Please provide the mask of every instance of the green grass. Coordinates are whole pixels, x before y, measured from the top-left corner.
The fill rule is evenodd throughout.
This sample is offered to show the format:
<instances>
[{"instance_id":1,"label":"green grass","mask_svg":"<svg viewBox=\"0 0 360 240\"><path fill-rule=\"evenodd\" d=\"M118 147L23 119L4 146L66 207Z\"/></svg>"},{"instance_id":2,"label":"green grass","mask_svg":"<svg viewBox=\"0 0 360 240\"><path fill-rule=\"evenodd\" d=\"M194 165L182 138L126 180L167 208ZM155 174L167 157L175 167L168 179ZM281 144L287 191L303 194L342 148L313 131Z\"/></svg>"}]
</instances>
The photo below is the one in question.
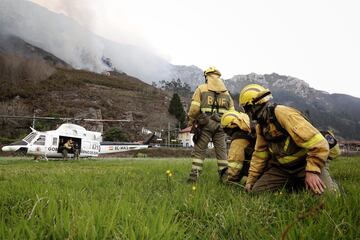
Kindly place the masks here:
<instances>
[{"instance_id":1,"label":"green grass","mask_svg":"<svg viewBox=\"0 0 360 240\"><path fill-rule=\"evenodd\" d=\"M200 181L194 191L191 185L185 183L191 163L189 159L110 159L96 160L35 162L28 159L20 159L4 158L0 159L0 239L281 239L282 235L289 239L360 239L360 188L360 158L340 158L332 163L331 168L333 175L345 190L342 195L326 195L319 197L303 192L294 194L283 192L254 195L247 194L239 187L226 186L218 183L215 160L207 161ZM169 168L173 174L170 178L165 173ZM287 228L289 233L283 234Z\"/></svg>"}]
</instances>

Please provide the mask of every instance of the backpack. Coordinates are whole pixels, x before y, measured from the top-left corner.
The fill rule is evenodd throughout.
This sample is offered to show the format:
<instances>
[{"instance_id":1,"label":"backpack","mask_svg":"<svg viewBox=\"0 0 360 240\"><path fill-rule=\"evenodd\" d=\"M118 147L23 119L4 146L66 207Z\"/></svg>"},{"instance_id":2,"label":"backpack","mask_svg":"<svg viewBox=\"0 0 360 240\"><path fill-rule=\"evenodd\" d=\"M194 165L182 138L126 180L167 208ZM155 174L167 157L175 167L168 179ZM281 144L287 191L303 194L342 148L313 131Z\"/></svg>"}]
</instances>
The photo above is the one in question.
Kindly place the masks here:
<instances>
[{"instance_id":1,"label":"backpack","mask_svg":"<svg viewBox=\"0 0 360 240\"><path fill-rule=\"evenodd\" d=\"M339 156L341 152L339 147L338 142L333 133L329 130L321 130L320 132L324 137L327 141L329 146L330 151L329 155L329 159L333 159ZM269 117L270 122L274 124L277 130L283 133L284 135L289 136L288 132L284 129L278 121L275 114L275 109L277 105L278 104L271 104L269 107L270 116ZM302 115L307 121L311 123L311 122L308 117L303 114Z\"/></svg>"}]
</instances>

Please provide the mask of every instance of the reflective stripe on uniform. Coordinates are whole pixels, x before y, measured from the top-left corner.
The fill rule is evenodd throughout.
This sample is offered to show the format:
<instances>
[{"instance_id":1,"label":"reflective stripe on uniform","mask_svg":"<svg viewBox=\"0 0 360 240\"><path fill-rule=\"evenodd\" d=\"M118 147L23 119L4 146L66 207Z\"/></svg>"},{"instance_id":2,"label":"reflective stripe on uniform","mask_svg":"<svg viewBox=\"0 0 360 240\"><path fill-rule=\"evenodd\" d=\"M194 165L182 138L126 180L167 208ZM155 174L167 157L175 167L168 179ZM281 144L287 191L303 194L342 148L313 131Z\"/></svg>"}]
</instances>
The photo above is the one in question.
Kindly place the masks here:
<instances>
[{"instance_id":1,"label":"reflective stripe on uniform","mask_svg":"<svg viewBox=\"0 0 360 240\"><path fill-rule=\"evenodd\" d=\"M206 113L211 113L212 111L212 109L210 108L201 108L201 112ZM227 109L219 108L219 113L224 113L228 111ZM217 112L216 107L215 109L214 107L213 112Z\"/></svg>"},{"instance_id":2,"label":"reflective stripe on uniform","mask_svg":"<svg viewBox=\"0 0 360 240\"><path fill-rule=\"evenodd\" d=\"M198 166L193 164L192 167L192 169L201 170L204 168L202 166Z\"/></svg>"},{"instance_id":3,"label":"reflective stripe on uniform","mask_svg":"<svg viewBox=\"0 0 360 240\"><path fill-rule=\"evenodd\" d=\"M226 160L217 160L218 164L220 163L224 164L228 164L228 161Z\"/></svg>"},{"instance_id":4,"label":"reflective stripe on uniform","mask_svg":"<svg viewBox=\"0 0 360 240\"><path fill-rule=\"evenodd\" d=\"M192 165L199 166L199 167L203 167L203 163L201 163L193 162Z\"/></svg>"},{"instance_id":5,"label":"reflective stripe on uniform","mask_svg":"<svg viewBox=\"0 0 360 240\"><path fill-rule=\"evenodd\" d=\"M310 148L324 139L323 135L320 133L318 133L315 135L309 140L305 142L300 145L301 147L309 149Z\"/></svg>"},{"instance_id":6,"label":"reflective stripe on uniform","mask_svg":"<svg viewBox=\"0 0 360 240\"><path fill-rule=\"evenodd\" d=\"M285 151L283 152L286 152L289 146L290 141L290 137L288 136L285 142L283 150Z\"/></svg>"},{"instance_id":7,"label":"reflective stripe on uniform","mask_svg":"<svg viewBox=\"0 0 360 240\"><path fill-rule=\"evenodd\" d=\"M217 160L218 169L221 170L228 167L228 161L226 160Z\"/></svg>"},{"instance_id":8,"label":"reflective stripe on uniform","mask_svg":"<svg viewBox=\"0 0 360 240\"><path fill-rule=\"evenodd\" d=\"M220 171L228 167L226 166L218 166L218 170Z\"/></svg>"},{"instance_id":9,"label":"reflective stripe on uniform","mask_svg":"<svg viewBox=\"0 0 360 240\"><path fill-rule=\"evenodd\" d=\"M242 169L243 165L242 163L236 162L231 161L231 162L228 163L228 165L230 168L237 169Z\"/></svg>"},{"instance_id":10,"label":"reflective stripe on uniform","mask_svg":"<svg viewBox=\"0 0 360 240\"><path fill-rule=\"evenodd\" d=\"M269 154L267 151L255 151L254 150L253 155L262 159L264 159L268 158Z\"/></svg>"},{"instance_id":11,"label":"reflective stripe on uniform","mask_svg":"<svg viewBox=\"0 0 360 240\"><path fill-rule=\"evenodd\" d=\"M204 160L200 159L197 159L195 158L191 161L194 163L198 163L203 164Z\"/></svg>"},{"instance_id":12,"label":"reflective stripe on uniform","mask_svg":"<svg viewBox=\"0 0 360 240\"><path fill-rule=\"evenodd\" d=\"M203 160L201 159L193 159L192 162L192 169L195 169L202 170L203 166Z\"/></svg>"},{"instance_id":13,"label":"reflective stripe on uniform","mask_svg":"<svg viewBox=\"0 0 360 240\"><path fill-rule=\"evenodd\" d=\"M191 104L192 105L194 105L200 107L200 103L196 101L192 101Z\"/></svg>"},{"instance_id":14,"label":"reflective stripe on uniform","mask_svg":"<svg viewBox=\"0 0 360 240\"><path fill-rule=\"evenodd\" d=\"M299 159L299 158L304 156L305 154L306 156L307 150L308 149L303 149L298 152L292 155L287 156L277 159L279 163L284 164L286 164Z\"/></svg>"}]
</instances>

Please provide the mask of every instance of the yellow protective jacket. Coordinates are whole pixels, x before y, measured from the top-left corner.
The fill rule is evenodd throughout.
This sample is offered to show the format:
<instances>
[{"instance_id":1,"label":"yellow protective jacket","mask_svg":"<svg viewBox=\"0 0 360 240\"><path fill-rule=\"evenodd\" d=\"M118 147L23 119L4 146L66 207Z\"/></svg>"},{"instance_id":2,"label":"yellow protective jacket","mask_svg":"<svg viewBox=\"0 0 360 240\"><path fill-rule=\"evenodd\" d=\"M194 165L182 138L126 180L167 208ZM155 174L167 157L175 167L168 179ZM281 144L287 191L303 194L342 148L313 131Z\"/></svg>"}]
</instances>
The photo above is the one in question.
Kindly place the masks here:
<instances>
[{"instance_id":1,"label":"yellow protective jacket","mask_svg":"<svg viewBox=\"0 0 360 240\"><path fill-rule=\"evenodd\" d=\"M68 143L67 141L64 145L64 149L65 148L69 150L73 148L73 143L72 143L68 141Z\"/></svg>"},{"instance_id":2,"label":"yellow protective jacket","mask_svg":"<svg viewBox=\"0 0 360 240\"><path fill-rule=\"evenodd\" d=\"M250 164L249 175L247 181L250 184L254 184L259 175L264 171L267 161L271 157L271 161L285 168L305 158L306 160L306 164L305 171L311 171L320 173L321 169L324 165L329 153L329 147L328 143L321 133L306 120L300 112L293 108L281 105L277 105L274 111L277 121L288 134L285 134L278 129L275 124L269 121L265 124L257 124L256 129L257 138L256 139L255 149Z\"/></svg>"},{"instance_id":3,"label":"yellow protective jacket","mask_svg":"<svg viewBox=\"0 0 360 240\"><path fill-rule=\"evenodd\" d=\"M191 126L194 120L198 117L200 113L211 113L213 104L216 98L219 108L219 113L220 115L229 110L235 110L233 101L223 82L220 77L214 74L207 75L208 82L204 84L199 85L195 91L193 95L191 104L188 113L188 121L189 119L188 125ZM213 112L217 112L217 108L213 108Z\"/></svg>"},{"instance_id":4,"label":"yellow protective jacket","mask_svg":"<svg viewBox=\"0 0 360 240\"><path fill-rule=\"evenodd\" d=\"M231 135L232 139L229 150L228 155L228 179L232 179L237 177L239 175L244 163L245 159L245 149L251 144L250 137L251 129L249 116L247 114L240 112L240 117L234 120L234 122L239 128Z\"/></svg>"},{"instance_id":5,"label":"yellow protective jacket","mask_svg":"<svg viewBox=\"0 0 360 240\"><path fill-rule=\"evenodd\" d=\"M246 148L250 145L250 141L247 139L238 138L240 139L235 139L231 141L230 147L228 153L228 180L232 181L237 178L244 165ZM241 179L236 179L239 180Z\"/></svg>"}]
</instances>

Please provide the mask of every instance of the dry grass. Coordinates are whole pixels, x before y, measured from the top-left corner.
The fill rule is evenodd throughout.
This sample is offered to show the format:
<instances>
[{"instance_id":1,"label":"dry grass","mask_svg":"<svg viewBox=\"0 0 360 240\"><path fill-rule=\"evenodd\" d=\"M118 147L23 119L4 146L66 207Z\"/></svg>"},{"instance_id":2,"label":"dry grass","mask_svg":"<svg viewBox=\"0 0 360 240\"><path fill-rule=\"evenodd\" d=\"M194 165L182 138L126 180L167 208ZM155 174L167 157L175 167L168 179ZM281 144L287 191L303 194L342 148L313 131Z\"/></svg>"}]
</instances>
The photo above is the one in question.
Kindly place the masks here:
<instances>
[{"instance_id":1,"label":"dry grass","mask_svg":"<svg viewBox=\"0 0 360 240\"><path fill-rule=\"evenodd\" d=\"M109 127L121 127L129 136L131 141L143 140L144 137L140 133L142 127L146 127L154 130L160 130L167 127L168 121L176 126L177 120L167 113L168 103L169 98L168 94L149 85L135 78L124 74L117 76L107 76L80 70L58 69L50 76L47 76L50 72L40 66L34 68L33 62L26 62L29 66L27 67L20 64L12 66L0 60L0 64L5 70L7 77L0 79L1 86L6 86L0 88L0 95L1 105L6 107L6 109L0 107L0 114L31 115L35 108L38 112L38 116L55 116L70 117L81 116L86 118L124 119L130 116L134 120L130 123L123 123L116 125L105 124L105 129ZM0 132L4 133L6 137L13 136L20 136L23 132L28 130L28 126L25 122L17 121L16 125L24 126L22 130L16 130L13 122L6 121L5 125L0 126ZM20 87L15 87L15 84L20 85L14 79L37 79L36 81L22 80ZM38 69L39 72L32 72L27 69ZM21 108L27 111L20 112L16 110ZM10 103L15 99L19 100L14 104ZM10 63L17 62L14 58ZM10 133L5 129L9 129L13 132ZM20 68L22 73L17 73ZM41 126L46 126L44 122Z\"/></svg>"}]
</instances>

